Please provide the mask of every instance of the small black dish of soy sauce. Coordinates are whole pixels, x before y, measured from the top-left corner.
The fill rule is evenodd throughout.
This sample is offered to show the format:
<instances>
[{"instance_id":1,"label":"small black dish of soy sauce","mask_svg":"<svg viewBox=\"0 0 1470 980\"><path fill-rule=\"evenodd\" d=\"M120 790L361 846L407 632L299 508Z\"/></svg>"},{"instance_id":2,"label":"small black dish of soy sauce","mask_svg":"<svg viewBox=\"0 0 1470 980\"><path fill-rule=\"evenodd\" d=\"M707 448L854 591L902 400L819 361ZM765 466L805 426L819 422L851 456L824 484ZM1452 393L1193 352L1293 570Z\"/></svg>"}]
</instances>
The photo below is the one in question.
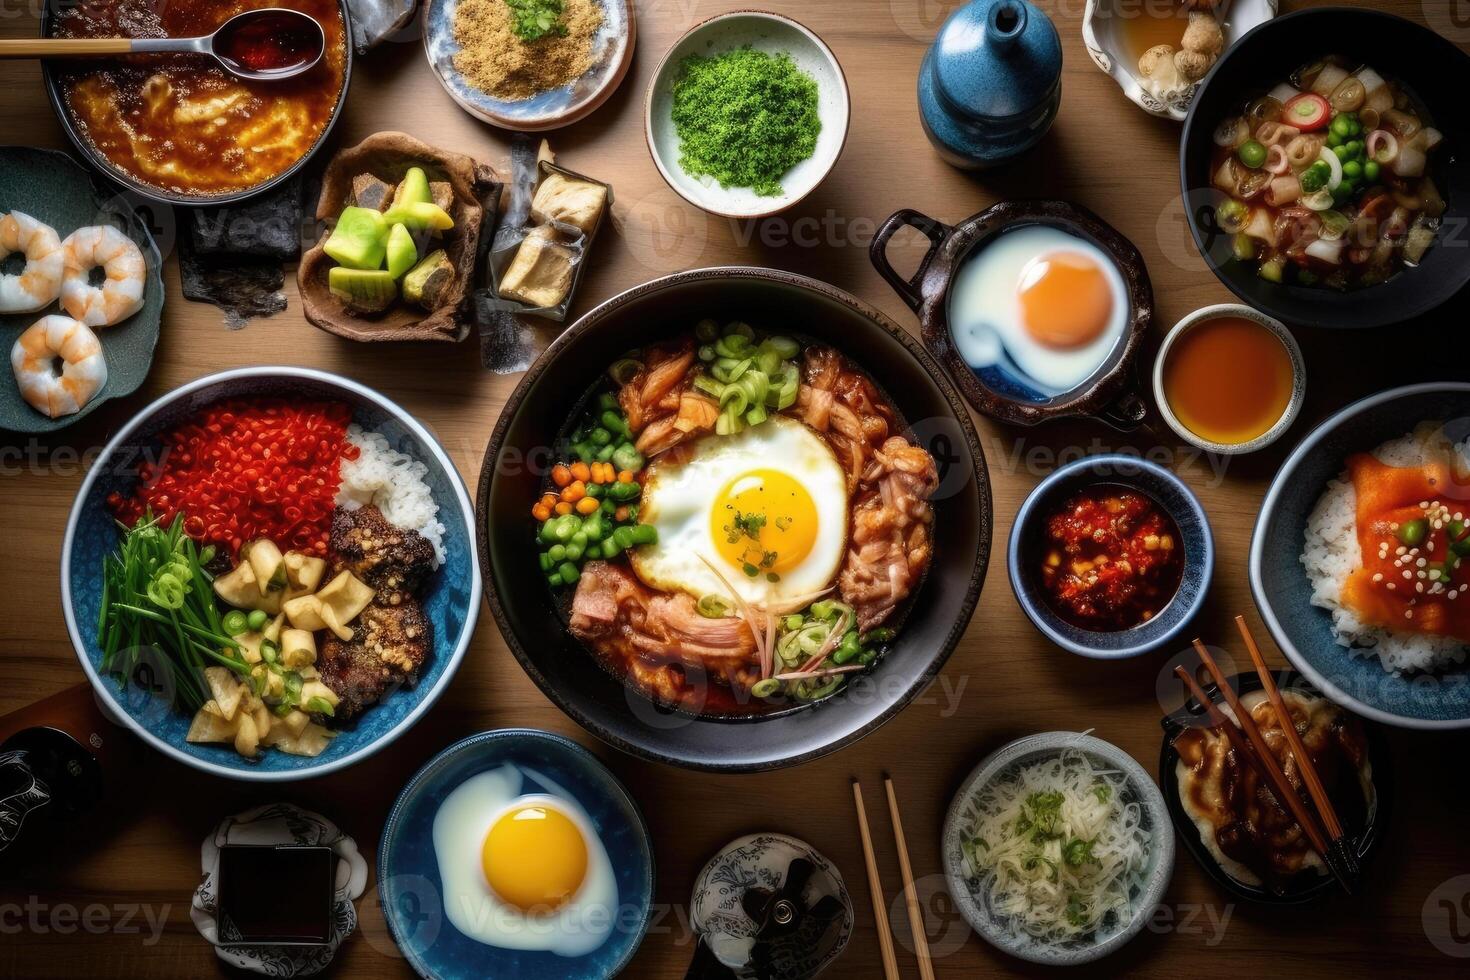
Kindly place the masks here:
<instances>
[{"instance_id":1,"label":"small black dish of soy sauce","mask_svg":"<svg viewBox=\"0 0 1470 980\"><path fill-rule=\"evenodd\" d=\"M308 845L251 845L227 844L220 847L218 869L219 935L222 946L316 946L328 944L333 936L336 855L331 847Z\"/></svg>"}]
</instances>

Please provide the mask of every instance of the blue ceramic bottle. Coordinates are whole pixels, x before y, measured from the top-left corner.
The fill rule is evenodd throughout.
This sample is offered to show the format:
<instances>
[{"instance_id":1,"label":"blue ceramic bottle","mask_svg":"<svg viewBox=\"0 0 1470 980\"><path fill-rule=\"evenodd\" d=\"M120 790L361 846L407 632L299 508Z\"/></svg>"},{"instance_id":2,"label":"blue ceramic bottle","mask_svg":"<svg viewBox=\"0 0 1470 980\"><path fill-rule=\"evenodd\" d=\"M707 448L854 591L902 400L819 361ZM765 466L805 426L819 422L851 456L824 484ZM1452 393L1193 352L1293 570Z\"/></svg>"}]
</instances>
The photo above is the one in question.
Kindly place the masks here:
<instances>
[{"instance_id":1,"label":"blue ceramic bottle","mask_svg":"<svg viewBox=\"0 0 1470 980\"><path fill-rule=\"evenodd\" d=\"M1007 162L1035 145L1049 129L1060 103L1062 54L1058 33L1048 16L1026 0L975 0L949 16L922 64L918 85L919 104L925 132L944 158L957 167L978 170Z\"/></svg>"}]
</instances>

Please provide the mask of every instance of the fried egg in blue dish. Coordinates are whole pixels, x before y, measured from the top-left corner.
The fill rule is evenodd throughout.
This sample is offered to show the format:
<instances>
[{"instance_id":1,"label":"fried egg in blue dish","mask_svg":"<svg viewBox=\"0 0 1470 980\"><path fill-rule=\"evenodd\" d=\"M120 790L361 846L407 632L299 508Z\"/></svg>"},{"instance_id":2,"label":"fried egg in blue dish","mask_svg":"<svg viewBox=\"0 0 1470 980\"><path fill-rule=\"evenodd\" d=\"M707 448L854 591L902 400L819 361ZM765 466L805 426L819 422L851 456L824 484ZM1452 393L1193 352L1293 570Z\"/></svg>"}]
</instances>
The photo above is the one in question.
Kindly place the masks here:
<instances>
[{"instance_id":1,"label":"fried egg in blue dish","mask_svg":"<svg viewBox=\"0 0 1470 980\"><path fill-rule=\"evenodd\" d=\"M1115 261L1096 244L1059 227L1032 223L1009 229L993 237L964 261L955 278L950 303L951 332L957 353L987 387L1016 399L1040 402L1079 388L1098 373L1128 334L1130 307L1127 284Z\"/></svg>"},{"instance_id":2,"label":"fried egg in blue dish","mask_svg":"<svg viewBox=\"0 0 1470 980\"><path fill-rule=\"evenodd\" d=\"M532 509L536 559L569 630L603 668L660 705L703 715L752 715L799 707L832 695L879 660L893 640L933 558L931 497L939 481L934 458L905 435L907 424L868 374L833 347L807 342L774 326L705 320L666 341L633 351L611 364L569 420L558 443L558 459Z\"/></svg>"},{"instance_id":3,"label":"fried egg in blue dish","mask_svg":"<svg viewBox=\"0 0 1470 980\"><path fill-rule=\"evenodd\" d=\"M642 939L650 909L653 869L646 825L625 789L590 753L561 736L532 730L508 729L475 735L451 746L425 766L400 794L385 828L379 854L380 896L393 937L420 975L441 977L520 976L555 980L609 977L622 970Z\"/></svg>"}]
</instances>

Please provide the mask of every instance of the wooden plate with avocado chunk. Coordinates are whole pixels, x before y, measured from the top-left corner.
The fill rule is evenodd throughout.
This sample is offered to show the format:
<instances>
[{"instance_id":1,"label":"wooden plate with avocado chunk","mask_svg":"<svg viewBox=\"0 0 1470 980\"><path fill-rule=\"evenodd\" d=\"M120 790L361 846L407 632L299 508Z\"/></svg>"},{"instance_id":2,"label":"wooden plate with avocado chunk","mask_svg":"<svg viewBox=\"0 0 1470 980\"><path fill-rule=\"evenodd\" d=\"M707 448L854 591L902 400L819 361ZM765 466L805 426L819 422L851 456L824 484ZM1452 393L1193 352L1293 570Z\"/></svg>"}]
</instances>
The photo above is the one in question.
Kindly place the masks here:
<instances>
[{"instance_id":1,"label":"wooden plate with avocado chunk","mask_svg":"<svg viewBox=\"0 0 1470 980\"><path fill-rule=\"evenodd\" d=\"M437 149L400 132L381 132L336 155L325 170L316 216L322 235L304 256L298 268L298 285L306 318L319 328L355 341L463 341L472 325L470 305L481 237L493 230L502 185L494 171L465 155Z\"/></svg>"}]
</instances>

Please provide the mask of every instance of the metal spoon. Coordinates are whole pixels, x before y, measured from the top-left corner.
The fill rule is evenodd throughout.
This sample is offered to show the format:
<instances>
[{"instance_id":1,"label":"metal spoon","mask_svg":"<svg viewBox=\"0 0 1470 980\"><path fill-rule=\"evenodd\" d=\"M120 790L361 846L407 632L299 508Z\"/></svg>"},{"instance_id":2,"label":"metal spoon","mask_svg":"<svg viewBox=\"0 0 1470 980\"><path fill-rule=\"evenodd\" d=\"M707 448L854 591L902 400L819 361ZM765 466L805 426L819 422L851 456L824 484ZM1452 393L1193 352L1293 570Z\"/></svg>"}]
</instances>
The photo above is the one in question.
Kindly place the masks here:
<instances>
[{"instance_id":1,"label":"metal spoon","mask_svg":"<svg viewBox=\"0 0 1470 980\"><path fill-rule=\"evenodd\" d=\"M297 76L313 68L325 54L326 34L318 20L298 11L281 8L267 8L243 12L231 18L211 35L194 38L53 38L0 40L0 59L28 58L57 59L135 54L196 53L211 56L228 72L245 80L279 80Z\"/></svg>"}]
</instances>

